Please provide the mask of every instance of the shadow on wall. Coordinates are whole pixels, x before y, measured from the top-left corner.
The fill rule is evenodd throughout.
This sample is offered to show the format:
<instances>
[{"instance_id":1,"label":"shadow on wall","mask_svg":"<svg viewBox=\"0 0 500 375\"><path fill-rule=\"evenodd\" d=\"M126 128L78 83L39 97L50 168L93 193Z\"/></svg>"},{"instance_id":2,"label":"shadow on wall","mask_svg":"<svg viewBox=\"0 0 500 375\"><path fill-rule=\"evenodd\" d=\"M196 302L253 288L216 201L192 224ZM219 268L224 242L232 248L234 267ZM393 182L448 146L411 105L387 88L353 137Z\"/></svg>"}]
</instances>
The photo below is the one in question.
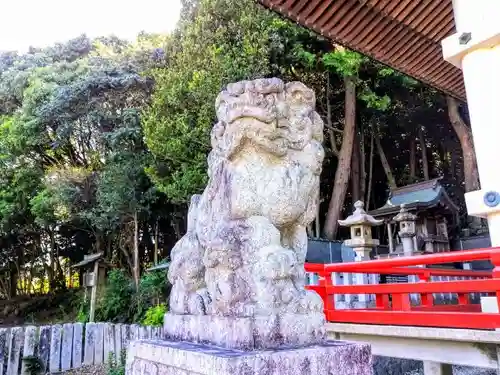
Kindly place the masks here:
<instances>
[{"instance_id":1,"label":"shadow on wall","mask_svg":"<svg viewBox=\"0 0 500 375\"><path fill-rule=\"evenodd\" d=\"M323 264L334 263L351 262L355 261L355 254L352 248L345 246L342 241L331 241L319 239L309 239L308 244L308 249L306 257L306 262ZM372 259L375 254L381 254L389 252L386 246L379 246L373 250L371 255Z\"/></svg>"},{"instance_id":2,"label":"shadow on wall","mask_svg":"<svg viewBox=\"0 0 500 375\"><path fill-rule=\"evenodd\" d=\"M488 233L484 235L465 237L459 238L452 243L451 244L451 248L455 250L464 250L479 249L491 247L491 241ZM492 270L493 268L492 264L488 261L473 261L472 264L472 270Z\"/></svg>"},{"instance_id":3,"label":"shadow on wall","mask_svg":"<svg viewBox=\"0 0 500 375\"><path fill-rule=\"evenodd\" d=\"M338 263L354 261L354 252L351 248L344 246L341 241L334 241L310 239L308 243L308 249L306 257L306 262L323 264L334 263Z\"/></svg>"}]
</instances>

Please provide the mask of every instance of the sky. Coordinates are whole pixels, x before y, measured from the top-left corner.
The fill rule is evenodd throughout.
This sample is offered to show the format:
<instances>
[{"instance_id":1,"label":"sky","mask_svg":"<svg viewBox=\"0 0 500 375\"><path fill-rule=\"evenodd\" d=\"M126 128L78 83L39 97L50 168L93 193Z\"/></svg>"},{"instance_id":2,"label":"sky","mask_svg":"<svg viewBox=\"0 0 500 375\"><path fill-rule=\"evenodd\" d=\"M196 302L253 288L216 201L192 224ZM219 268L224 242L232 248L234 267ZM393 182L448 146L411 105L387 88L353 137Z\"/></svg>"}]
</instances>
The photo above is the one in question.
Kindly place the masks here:
<instances>
[{"instance_id":1,"label":"sky","mask_svg":"<svg viewBox=\"0 0 500 375\"><path fill-rule=\"evenodd\" d=\"M179 16L180 6L180 0L34 0L3 0L2 5L2 19L0 23L0 50L11 50L26 51L30 46L43 47L67 40L78 36L84 33L91 37L113 34L121 38L132 39L141 31L152 32L167 32L173 29Z\"/></svg>"}]
</instances>

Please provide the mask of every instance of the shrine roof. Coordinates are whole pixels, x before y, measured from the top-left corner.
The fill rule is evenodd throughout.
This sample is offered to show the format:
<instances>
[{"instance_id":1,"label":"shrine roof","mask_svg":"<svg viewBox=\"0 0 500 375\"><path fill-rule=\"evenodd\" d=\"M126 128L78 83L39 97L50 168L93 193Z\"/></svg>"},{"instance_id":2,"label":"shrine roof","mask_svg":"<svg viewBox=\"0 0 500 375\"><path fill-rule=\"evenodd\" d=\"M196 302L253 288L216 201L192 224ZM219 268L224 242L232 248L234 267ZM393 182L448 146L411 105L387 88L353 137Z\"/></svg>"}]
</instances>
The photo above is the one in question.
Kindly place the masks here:
<instances>
[{"instance_id":1,"label":"shrine roof","mask_svg":"<svg viewBox=\"0 0 500 375\"><path fill-rule=\"evenodd\" d=\"M88 266L92 264L97 261L101 260L103 256L103 255L102 251L101 253L97 253L88 255L84 255L84 259L78 263L73 265L72 268L78 268Z\"/></svg>"},{"instance_id":2,"label":"shrine roof","mask_svg":"<svg viewBox=\"0 0 500 375\"><path fill-rule=\"evenodd\" d=\"M423 211L441 205L452 213L458 213L458 208L448 195L443 187L439 182L440 178L429 180L405 186L391 190L389 197L384 206L369 212L373 217L380 217L392 215L396 215L400 210L401 203L409 211Z\"/></svg>"},{"instance_id":3,"label":"shrine roof","mask_svg":"<svg viewBox=\"0 0 500 375\"><path fill-rule=\"evenodd\" d=\"M361 53L461 100L466 101L465 89L461 70L443 60L441 45L442 40L456 31L451 0L280 0L257 0L262 5L310 29L334 42Z\"/></svg>"}]
</instances>

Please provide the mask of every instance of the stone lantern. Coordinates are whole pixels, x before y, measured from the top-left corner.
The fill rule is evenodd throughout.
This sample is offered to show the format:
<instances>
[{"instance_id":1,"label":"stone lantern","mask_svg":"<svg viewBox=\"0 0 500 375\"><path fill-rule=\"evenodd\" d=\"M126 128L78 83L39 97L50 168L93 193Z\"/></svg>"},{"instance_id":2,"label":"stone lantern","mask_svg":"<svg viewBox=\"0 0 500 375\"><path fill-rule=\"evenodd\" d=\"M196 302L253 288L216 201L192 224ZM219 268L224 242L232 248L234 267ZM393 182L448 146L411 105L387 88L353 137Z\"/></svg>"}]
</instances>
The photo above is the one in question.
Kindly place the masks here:
<instances>
[{"instance_id":1,"label":"stone lantern","mask_svg":"<svg viewBox=\"0 0 500 375\"><path fill-rule=\"evenodd\" d=\"M351 215L344 220L338 220L339 225L350 228L351 239L344 241L345 245L352 248L356 254L356 261L370 260L370 253L374 246L379 244L380 241L372 238L372 227L383 224L383 220L378 220L367 214L364 208L364 203L361 201L357 201L354 205L355 209L352 215Z\"/></svg>"},{"instance_id":2,"label":"stone lantern","mask_svg":"<svg viewBox=\"0 0 500 375\"><path fill-rule=\"evenodd\" d=\"M413 238L415 237L416 233L416 228L415 224L417 217L409 212L406 208L402 203L400 212L392 219L399 224L399 230L398 234L401 239L403 247L403 251L405 256L411 256L415 251Z\"/></svg>"},{"instance_id":3,"label":"stone lantern","mask_svg":"<svg viewBox=\"0 0 500 375\"><path fill-rule=\"evenodd\" d=\"M352 215L348 216L345 220L338 220L339 225L350 228L351 238L344 241L344 245L353 249L355 253L355 262L361 261L370 260L370 253L374 247L379 244L379 240L373 239L372 234L372 227L383 224L383 220L378 220L367 214L364 208L364 203L358 200L354 205L355 209ZM358 274L353 274L351 279L351 275L345 273L343 283L345 285L350 285L351 283L355 285L374 284L378 284L378 275ZM374 295L360 294L353 296L353 300L349 301L352 297L345 296L346 304L351 307L358 308L367 308L375 299Z\"/></svg>"}]
</instances>

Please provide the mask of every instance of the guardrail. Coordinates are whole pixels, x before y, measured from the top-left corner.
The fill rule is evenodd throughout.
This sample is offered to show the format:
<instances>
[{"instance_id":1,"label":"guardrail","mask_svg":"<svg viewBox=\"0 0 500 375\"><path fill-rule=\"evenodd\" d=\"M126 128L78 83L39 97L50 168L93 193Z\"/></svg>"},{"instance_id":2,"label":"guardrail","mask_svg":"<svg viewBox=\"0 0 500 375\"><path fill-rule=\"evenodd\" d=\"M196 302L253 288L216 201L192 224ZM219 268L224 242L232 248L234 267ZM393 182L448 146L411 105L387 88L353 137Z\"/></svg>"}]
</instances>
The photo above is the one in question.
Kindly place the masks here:
<instances>
[{"instance_id":1,"label":"guardrail","mask_svg":"<svg viewBox=\"0 0 500 375\"><path fill-rule=\"evenodd\" d=\"M316 291L324 301L326 319L331 322L439 327L490 329L500 328L500 313L481 313L479 295L495 295L500 306L500 247L487 249L470 250L409 257L348 263L324 264L305 264L306 272L316 275L314 285L307 285L308 289ZM489 260L496 268L491 272L436 268L425 268L432 265L463 262L467 263L480 260ZM377 278L383 275L405 275L415 278L410 282L380 284ZM347 280L355 280L355 282L343 282Z\"/></svg>"}]
</instances>

